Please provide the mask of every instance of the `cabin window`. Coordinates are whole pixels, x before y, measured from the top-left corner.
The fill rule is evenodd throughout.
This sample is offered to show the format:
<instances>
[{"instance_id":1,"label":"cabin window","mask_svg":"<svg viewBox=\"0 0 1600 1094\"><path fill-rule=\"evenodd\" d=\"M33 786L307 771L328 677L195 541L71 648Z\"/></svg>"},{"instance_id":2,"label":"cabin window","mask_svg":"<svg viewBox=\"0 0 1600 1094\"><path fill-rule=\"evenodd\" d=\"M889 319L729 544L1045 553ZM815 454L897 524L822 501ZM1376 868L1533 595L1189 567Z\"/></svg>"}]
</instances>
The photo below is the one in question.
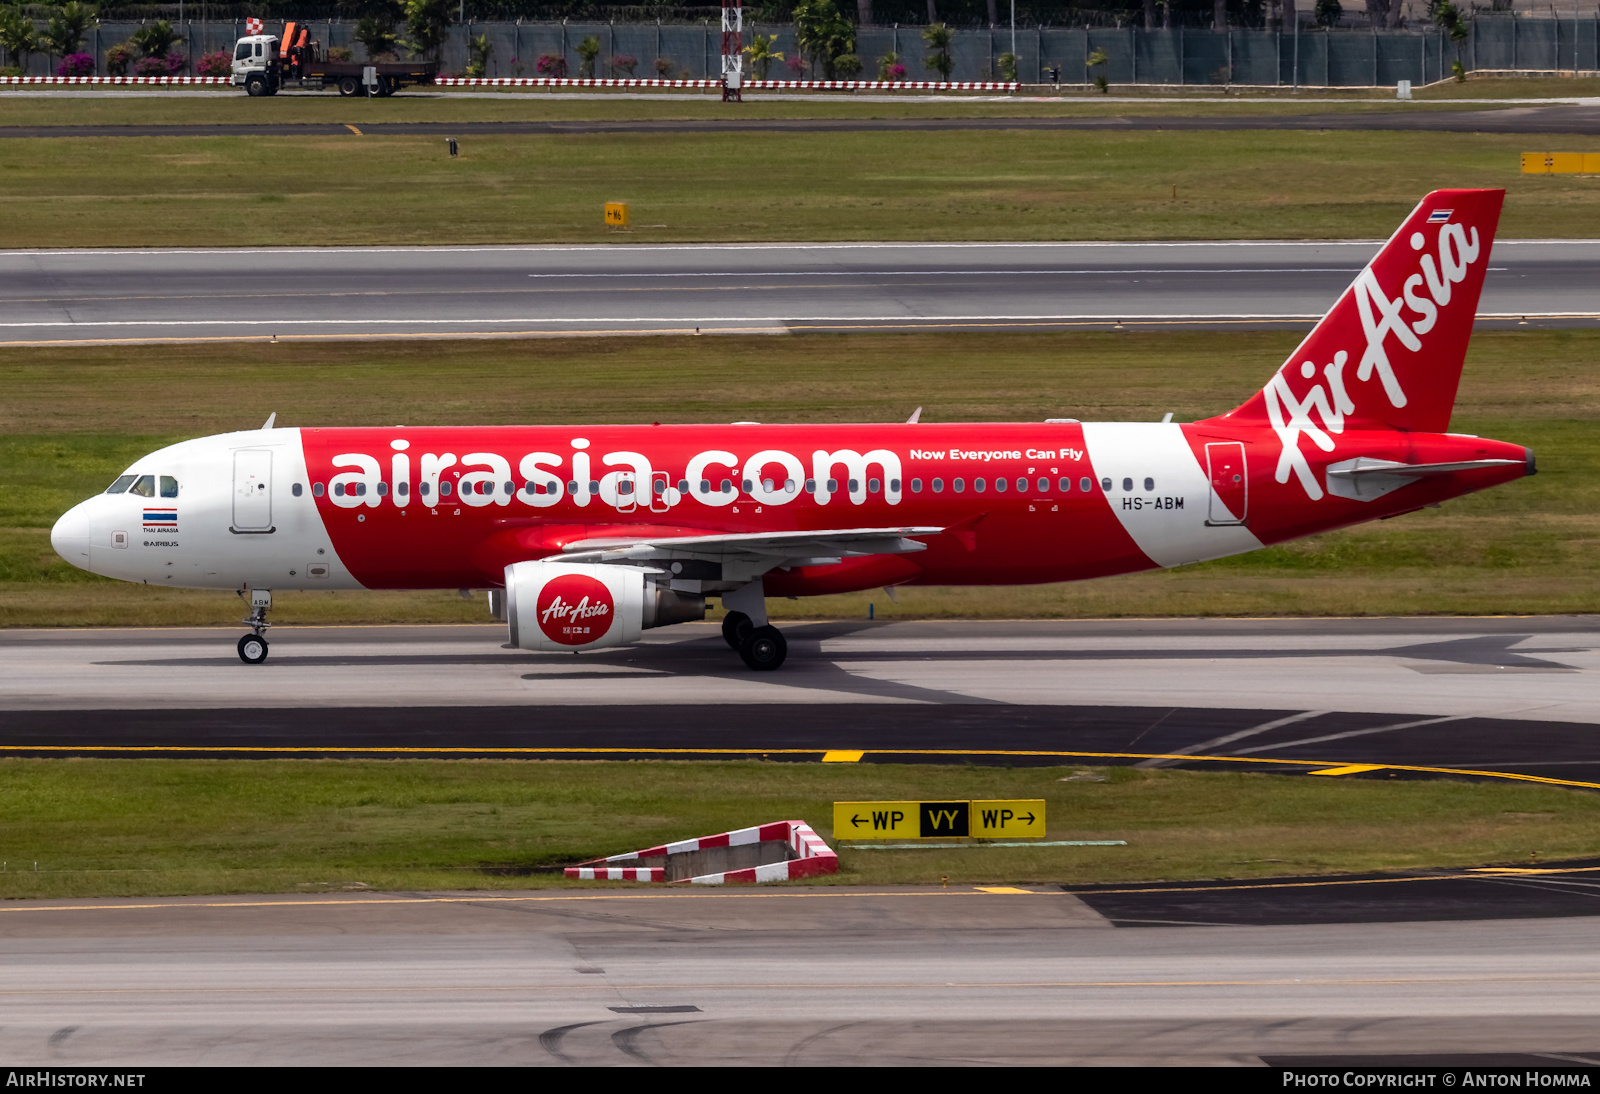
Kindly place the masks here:
<instances>
[{"instance_id":1,"label":"cabin window","mask_svg":"<svg viewBox=\"0 0 1600 1094\"><path fill-rule=\"evenodd\" d=\"M387 496L389 491L387 483L379 482L377 485L377 493L379 497Z\"/></svg>"},{"instance_id":2,"label":"cabin window","mask_svg":"<svg viewBox=\"0 0 1600 1094\"><path fill-rule=\"evenodd\" d=\"M664 495L667 488L667 484L659 480L653 481L653 492L657 497Z\"/></svg>"},{"instance_id":3,"label":"cabin window","mask_svg":"<svg viewBox=\"0 0 1600 1094\"><path fill-rule=\"evenodd\" d=\"M430 484L424 481L419 484L419 495L425 498L430 494L431 488Z\"/></svg>"},{"instance_id":4,"label":"cabin window","mask_svg":"<svg viewBox=\"0 0 1600 1094\"><path fill-rule=\"evenodd\" d=\"M575 496L578 492L578 483L574 480L569 480L566 485L566 492L570 495Z\"/></svg>"},{"instance_id":5,"label":"cabin window","mask_svg":"<svg viewBox=\"0 0 1600 1094\"><path fill-rule=\"evenodd\" d=\"M131 475L124 475L117 478L105 492L108 494L119 494L125 492L134 481L137 476Z\"/></svg>"},{"instance_id":6,"label":"cabin window","mask_svg":"<svg viewBox=\"0 0 1600 1094\"><path fill-rule=\"evenodd\" d=\"M774 491L775 487L774 480L768 478L763 480L763 488L765 492L770 493Z\"/></svg>"},{"instance_id":7,"label":"cabin window","mask_svg":"<svg viewBox=\"0 0 1600 1094\"><path fill-rule=\"evenodd\" d=\"M1109 477L1103 477L1100 482L1101 490L1109 492L1112 488L1112 479Z\"/></svg>"},{"instance_id":8,"label":"cabin window","mask_svg":"<svg viewBox=\"0 0 1600 1094\"><path fill-rule=\"evenodd\" d=\"M453 487L452 483L448 481L441 481L439 485L439 492L441 497L447 497L451 495Z\"/></svg>"},{"instance_id":9,"label":"cabin window","mask_svg":"<svg viewBox=\"0 0 1600 1094\"><path fill-rule=\"evenodd\" d=\"M634 488L634 483L629 480L620 480L617 487L619 495L629 495L633 494Z\"/></svg>"},{"instance_id":10,"label":"cabin window","mask_svg":"<svg viewBox=\"0 0 1600 1094\"><path fill-rule=\"evenodd\" d=\"M911 492L916 493L922 492L922 480L919 478L913 478L910 484L911 488Z\"/></svg>"},{"instance_id":11,"label":"cabin window","mask_svg":"<svg viewBox=\"0 0 1600 1094\"><path fill-rule=\"evenodd\" d=\"M324 496L324 485L320 482L312 484L312 495L319 498Z\"/></svg>"},{"instance_id":12,"label":"cabin window","mask_svg":"<svg viewBox=\"0 0 1600 1094\"><path fill-rule=\"evenodd\" d=\"M965 484L964 479L960 477L952 478L952 491L956 493L961 493L965 491Z\"/></svg>"},{"instance_id":13,"label":"cabin window","mask_svg":"<svg viewBox=\"0 0 1600 1094\"><path fill-rule=\"evenodd\" d=\"M599 491L599 483L594 480L590 480L588 484L588 491L590 495L598 495Z\"/></svg>"},{"instance_id":14,"label":"cabin window","mask_svg":"<svg viewBox=\"0 0 1600 1094\"><path fill-rule=\"evenodd\" d=\"M816 490L817 484L815 479L809 478L805 480L804 488L807 493L815 494Z\"/></svg>"},{"instance_id":15,"label":"cabin window","mask_svg":"<svg viewBox=\"0 0 1600 1094\"><path fill-rule=\"evenodd\" d=\"M872 494L876 494L879 492L880 480L873 478L868 480L868 493Z\"/></svg>"},{"instance_id":16,"label":"cabin window","mask_svg":"<svg viewBox=\"0 0 1600 1094\"><path fill-rule=\"evenodd\" d=\"M1080 478L1079 487L1085 493L1093 491L1093 480L1087 477Z\"/></svg>"},{"instance_id":17,"label":"cabin window","mask_svg":"<svg viewBox=\"0 0 1600 1094\"><path fill-rule=\"evenodd\" d=\"M1070 492L1072 488L1071 478L1063 477L1058 480L1058 490L1063 493Z\"/></svg>"},{"instance_id":18,"label":"cabin window","mask_svg":"<svg viewBox=\"0 0 1600 1094\"><path fill-rule=\"evenodd\" d=\"M794 479L785 478L784 489L785 493L792 495L798 493L798 486Z\"/></svg>"},{"instance_id":19,"label":"cabin window","mask_svg":"<svg viewBox=\"0 0 1600 1094\"><path fill-rule=\"evenodd\" d=\"M687 479L680 479L678 485L679 493L685 495L689 493L690 485Z\"/></svg>"},{"instance_id":20,"label":"cabin window","mask_svg":"<svg viewBox=\"0 0 1600 1094\"><path fill-rule=\"evenodd\" d=\"M826 483L828 493L832 494L838 491L839 487L838 481L832 478L829 478Z\"/></svg>"},{"instance_id":21,"label":"cabin window","mask_svg":"<svg viewBox=\"0 0 1600 1094\"><path fill-rule=\"evenodd\" d=\"M701 479L699 486L700 492L704 494L711 492L711 485L710 481L706 479Z\"/></svg>"},{"instance_id":22,"label":"cabin window","mask_svg":"<svg viewBox=\"0 0 1600 1094\"><path fill-rule=\"evenodd\" d=\"M344 496L346 491L345 484L341 483L335 483L333 487L334 496Z\"/></svg>"},{"instance_id":23,"label":"cabin window","mask_svg":"<svg viewBox=\"0 0 1600 1094\"><path fill-rule=\"evenodd\" d=\"M721 492L726 494L734 492L731 480L727 479L723 479L720 486Z\"/></svg>"},{"instance_id":24,"label":"cabin window","mask_svg":"<svg viewBox=\"0 0 1600 1094\"><path fill-rule=\"evenodd\" d=\"M129 492L135 495L149 498L155 496L155 487L154 476L150 475L139 476L134 483Z\"/></svg>"},{"instance_id":25,"label":"cabin window","mask_svg":"<svg viewBox=\"0 0 1600 1094\"><path fill-rule=\"evenodd\" d=\"M973 488L974 492L984 492L987 488L987 479L980 477L973 479Z\"/></svg>"},{"instance_id":26,"label":"cabin window","mask_svg":"<svg viewBox=\"0 0 1600 1094\"><path fill-rule=\"evenodd\" d=\"M998 492L1005 492L1007 489L1007 480L998 476L995 481L995 490Z\"/></svg>"},{"instance_id":27,"label":"cabin window","mask_svg":"<svg viewBox=\"0 0 1600 1094\"><path fill-rule=\"evenodd\" d=\"M293 497L301 497L303 493L303 486L299 483L294 483L291 488L291 492Z\"/></svg>"},{"instance_id":28,"label":"cabin window","mask_svg":"<svg viewBox=\"0 0 1600 1094\"><path fill-rule=\"evenodd\" d=\"M1144 487L1145 491L1154 491L1154 481L1152 477L1146 477L1144 480Z\"/></svg>"},{"instance_id":29,"label":"cabin window","mask_svg":"<svg viewBox=\"0 0 1600 1094\"><path fill-rule=\"evenodd\" d=\"M936 493L942 493L944 489L944 480L939 477L934 477L931 482L932 491Z\"/></svg>"},{"instance_id":30,"label":"cabin window","mask_svg":"<svg viewBox=\"0 0 1600 1094\"><path fill-rule=\"evenodd\" d=\"M160 484L160 496L164 498L174 498L178 497L179 491L179 486L178 481L175 477L167 475L162 475L159 480Z\"/></svg>"},{"instance_id":31,"label":"cabin window","mask_svg":"<svg viewBox=\"0 0 1600 1094\"><path fill-rule=\"evenodd\" d=\"M753 493L753 486L752 481L744 478L741 482L741 489L745 494Z\"/></svg>"},{"instance_id":32,"label":"cabin window","mask_svg":"<svg viewBox=\"0 0 1600 1094\"><path fill-rule=\"evenodd\" d=\"M367 492L367 488L365 483L355 484L355 493L357 497L365 496Z\"/></svg>"},{"instance_id":33,"label":"cabin window","mask_svg":"<svg viewBox=\"0 0 1600 1094\"><path fill-rule=\"evenodd\" d=\"M902 488L901 480L897 479L891 479L889 482L889 488L891 492L900 492Z\"/></svg>"},{"instance_id":34,"label":"cabin window","mask_svg":"<svg viewBox=\"0 0 1600 1094\"><path fill-rule=\"evenodd\" d=\"M407 497L409 493L409 484L405 481L401 481L396 486L396 491L399 497Z\"/></svg>"}]
</instances>

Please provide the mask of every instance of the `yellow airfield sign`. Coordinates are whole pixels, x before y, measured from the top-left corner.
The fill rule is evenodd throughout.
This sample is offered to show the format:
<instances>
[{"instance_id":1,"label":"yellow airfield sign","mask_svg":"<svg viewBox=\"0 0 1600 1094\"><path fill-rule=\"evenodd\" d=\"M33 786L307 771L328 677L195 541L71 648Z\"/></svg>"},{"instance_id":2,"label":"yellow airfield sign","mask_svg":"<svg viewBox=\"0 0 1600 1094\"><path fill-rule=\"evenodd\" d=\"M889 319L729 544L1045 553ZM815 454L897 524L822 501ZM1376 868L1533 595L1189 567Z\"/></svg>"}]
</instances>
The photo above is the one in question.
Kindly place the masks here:
<instances>
[{"instance_id":1,"label":"yellow airfield sign","mask_svg":"<svg viewBox=\"0 0 1600 1094\"><path fill-rule=\"evenodd\" d=\"M834 802L833 837L843 840L892 839L897 840L937 839L1042 839L1046 830L1045 802L1041 799L1003 800Z\"/></svg>"}]
</instances>

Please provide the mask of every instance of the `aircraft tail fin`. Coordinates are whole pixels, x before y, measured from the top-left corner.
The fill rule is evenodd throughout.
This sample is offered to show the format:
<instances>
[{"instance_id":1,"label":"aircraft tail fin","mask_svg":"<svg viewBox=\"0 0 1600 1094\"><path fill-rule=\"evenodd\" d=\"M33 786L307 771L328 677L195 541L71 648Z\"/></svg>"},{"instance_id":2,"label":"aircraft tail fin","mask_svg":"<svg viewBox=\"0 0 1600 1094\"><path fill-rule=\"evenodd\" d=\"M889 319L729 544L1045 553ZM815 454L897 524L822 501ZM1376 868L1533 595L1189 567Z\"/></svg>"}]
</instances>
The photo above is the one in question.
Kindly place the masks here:
<instances>
[{"instance_id":1,"label":"aircraft tail fin","mask_svg":"<svg viewBox=\"0 0 1600 1094\"><path fill-rule=\"evenodd\" d=\"M1262 390L1241 406L1215 422L1254 422L1283 431L1342 433L1349 428L1444 432L1448 427L1504 196L1504 190L1438 190L1426 196Z\"/></svg>"}]
</instances>

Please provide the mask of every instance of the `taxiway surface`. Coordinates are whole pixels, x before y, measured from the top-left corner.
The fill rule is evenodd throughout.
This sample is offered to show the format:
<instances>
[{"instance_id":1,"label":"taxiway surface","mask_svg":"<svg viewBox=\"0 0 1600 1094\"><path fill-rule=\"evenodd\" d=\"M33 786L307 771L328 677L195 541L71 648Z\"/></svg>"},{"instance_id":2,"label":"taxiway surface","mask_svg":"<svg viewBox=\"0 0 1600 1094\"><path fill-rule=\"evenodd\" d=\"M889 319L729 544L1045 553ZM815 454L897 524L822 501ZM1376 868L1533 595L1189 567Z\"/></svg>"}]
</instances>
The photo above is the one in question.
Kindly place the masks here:
<instances>
[{"instance_id":1,"label":"taxiway surface","mask_svg":"<svg viewBox=\"0 0 1600 1094\"><path fill-rule=\"evenodd\" d=\"M1390 1054L1434 1054L1458 1063L1516 1054L1524 1065L1599 1063L1600 971L1591 918L1540 918L1497 921L1116 929L1083 898L1048 886L1022 889L820 889L699 893L517 893L7 902L0 912L8 978L0 999L0 1052L12 1065L271 1064L391 1064L940 1063L1258 1064L1314 1055L1349 1062Z\"/></svg>"},{"instance_id":2,"label":"taxiway surface","mask_svg":"<svg viewBox=\"0 0 1600 1094\"><path fill-rule=\"evenodd\" d=\"M1374 765L1363 777L1416 768L1499 772L1600 784L1600 620L1591 616L1536 619L1214 620L785 624L791 655L778 673L752 674L726 647L715 624L692 624L650 633L635 647L578 656L506 650L501 626L274 629L268 663L254 668L238 662L232 630L0 631L0 750L8 753L322 755L769 756L814 760L828 750L860 751L874 761L980 758L982 762L1243 765L1292 773L1340 765Z\"/></svg>"},{"instance_id":3,"label":"taxiway surface","mask_svg":"<svg viewBox=\"0 0 1600 1094\"><path fill-rule=\"evenodd\" d=\"M0 252L0 346L291 338L477 337L931 329L1102 329L1123 325L1304 329L1327 310L1380 246L1378 241L1318 242L495 246L452 248L313 248ZM1600 241L1496 241L1480 307L1480 323L1588 327L1600 321Z\"/></svg>"}]
</instances>

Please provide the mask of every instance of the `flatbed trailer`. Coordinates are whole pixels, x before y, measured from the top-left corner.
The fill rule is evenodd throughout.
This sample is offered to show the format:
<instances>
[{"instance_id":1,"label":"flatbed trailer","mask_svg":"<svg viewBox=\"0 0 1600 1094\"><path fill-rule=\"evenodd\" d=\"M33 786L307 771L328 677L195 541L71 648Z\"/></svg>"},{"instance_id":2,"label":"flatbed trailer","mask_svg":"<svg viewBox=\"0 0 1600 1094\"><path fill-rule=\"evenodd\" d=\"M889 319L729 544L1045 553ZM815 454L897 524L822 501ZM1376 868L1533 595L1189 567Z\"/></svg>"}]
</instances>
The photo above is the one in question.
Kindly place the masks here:
<instances>
[{"instance_id":1,"label":"flatbed trailer","mask_svg":"<svg viewBox=\"0 0 1600 1094\"><path fill-rule=\"evenodd\" d=\"M343 96L369 94L387 97L407 86L433 85L438 69L437 61L393 61L373 62L339 61L326 59L321 43L309 39L309 28L288 22L282 37L266 34L248 35L237 40L232 65L232 83L245 89L250 96L271 96L286 87L317 91L333 87ZM368 69L373 70L373 82L370 86L363 80Z\"/></svg>"}]
</instances>

